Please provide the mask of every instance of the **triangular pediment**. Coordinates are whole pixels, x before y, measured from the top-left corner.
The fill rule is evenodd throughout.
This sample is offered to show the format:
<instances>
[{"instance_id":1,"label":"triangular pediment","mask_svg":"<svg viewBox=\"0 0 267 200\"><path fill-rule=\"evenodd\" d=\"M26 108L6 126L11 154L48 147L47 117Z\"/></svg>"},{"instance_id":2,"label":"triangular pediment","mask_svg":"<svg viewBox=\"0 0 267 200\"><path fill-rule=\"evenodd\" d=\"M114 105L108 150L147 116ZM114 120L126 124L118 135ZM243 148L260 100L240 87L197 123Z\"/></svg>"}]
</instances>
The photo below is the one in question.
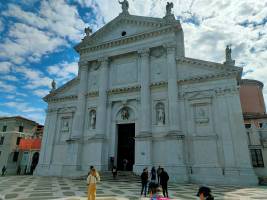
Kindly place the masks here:
<instances>
[{"instance_id":1,"label":"triangular pediment","mask_svg":"<svg viewBox=\"0 0 267 200\"><path fill-rule=\"evenodd\" d=\"M76 47L80 46L89 45L94 45L116 40L122 39L126 37L129 37L140 34L155 30L170 25L162 18L145 17L141 16L129 15L130 14L124 15L122 14L117 17L108 23L100 29L91 35L89 36L85 36L84 40ZM173 22L179 22L177 21L173 20L175 21Z\"/></svg>"},{"instance_id":2,"label":"triangular pediment","mask_svg":"<svg viewBox=\"0 0 267 200\"><path fill-rule=\"evenodd\" d=\"M55 99L59 98L70 97L77 96L78 92L78 88L79 80L78 78L75 78L70 81L66 83L60 87L53 91L49 94L43 98L46 102L47 101L50 99Z\"/></svg>"},{"instance_id":3,"label":"triangular pediment","mask_svg":"<svg viewBox=\"0 0 267 200\"><path fill-rule=\"evenodd\" d=\"M177 59L179 71L178 75L179 79L187 79L201 77L206 77L214 75L215 76L226 73L226 74L235 73L241 75L242 71L242 68L234 66L230 66L223 64L212 62L201 60L191 58L183 57L185 58L181 58Z\"/></svg>"}]
</instances>

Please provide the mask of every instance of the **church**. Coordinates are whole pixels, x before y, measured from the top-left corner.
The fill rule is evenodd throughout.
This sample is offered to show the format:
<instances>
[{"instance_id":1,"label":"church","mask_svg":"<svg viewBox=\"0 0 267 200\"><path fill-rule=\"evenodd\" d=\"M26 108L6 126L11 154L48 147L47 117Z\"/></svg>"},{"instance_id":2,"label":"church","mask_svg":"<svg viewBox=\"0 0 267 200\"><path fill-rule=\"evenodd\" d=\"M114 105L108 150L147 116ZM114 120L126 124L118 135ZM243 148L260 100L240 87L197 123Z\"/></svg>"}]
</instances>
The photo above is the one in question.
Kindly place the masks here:
<instances>
[{"instance_id":1,"label":"church","mask_svg":"<svg viewBox=\"0 0 267 200\"><path fill-rule=\"evenodd\" d=\"M169 173L171 181L184 183L231 184L253 185L257 184L257 179L251 164L239 96L239 83L241 79L242 68L234 66L235 62L231 57L231 47L226 47L226 60L223 64L185 57L184 38L182 26L172 13L173 3L167 3L165 16L161 18L148 17L131 15L128 10L129 6L128 0L121 1L122 12L118 16L93 34L91 28L85 28L86 37L74 48L80 55L78 76L57 89L54 82L52 91L44 98L48 106L41 152L36 174L42 176L52 176L75 177L86 175L91 165L95 166L98 171L107 171L115 164L121 171L126 164L126 170L131 171L136 174L140 174L145 167L162 166Z\"/></svg>"}]
</instances>

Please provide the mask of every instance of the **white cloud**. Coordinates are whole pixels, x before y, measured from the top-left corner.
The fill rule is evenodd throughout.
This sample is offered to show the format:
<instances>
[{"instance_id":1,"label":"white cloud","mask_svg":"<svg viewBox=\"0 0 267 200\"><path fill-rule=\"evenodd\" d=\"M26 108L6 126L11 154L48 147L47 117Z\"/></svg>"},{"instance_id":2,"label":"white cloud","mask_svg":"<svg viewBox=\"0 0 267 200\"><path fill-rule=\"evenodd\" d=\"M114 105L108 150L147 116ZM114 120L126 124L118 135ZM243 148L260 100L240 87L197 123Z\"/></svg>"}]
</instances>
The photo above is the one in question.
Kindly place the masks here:
<instances>
[{"instance_id":1,"label":"white cloud","mask_svg":"<svg viewBox=\"0 0 267 200\"><path fill-rule=\"evenodd\" d=\"M49 92L49 90L41 89L37 89L39 90L34 90L33 93L39 97L43 97L47 95Z\"/></svg>"},{"instance_id":2,"label":"white cloud","mask_svg":"<svg viewBox=\"0 0 267 200\"><path fill-rule=\"evenodd\" d=\"M14 95L5 95L5 98L8 99L13 99L13 100L17 97Z\"/></svg>"},{"instance_id":3,"label":"white cloud","mask_svg":"<svg viewBox=\"0 0 267 200\"><path fill-rule=\"evenodd\" d=\"M5 73L9 73L11 69L12 64L9 62L0 62L0 73L4 74Z\"/></svg>"},{"instance_id":4,"label":"white cloud","mask_svg":"<svg viewBox=\"0 0 267 200\"><path fill-rule=\"evenodd\" d=\"M14 81L14 82L18 81L18 78L16 76L10 75L2 75L2 79L10 81Z\"/></svg>"},{"instance_id":5,"label":"white cloud","mask_svg":"<svg viewBox=\"0 0 267 200\"><path fill-rule=\"evenodd\" d=\"M40 71L29 68L22 66L21 67L17 67L15 70L17 73L21 73L26 80L27 80L27 84L25 86L26 88L31 89L35 89L39 87L50 87L52 81L53 80L43 75L44 74Z\"/></svg>"},{"instance_id":6,"label":"white cloud","mask_svg":"<svg viewBox=\"0 0 267 200\"><path fill-rule=\"evenodd\" d=\"M27 103L24 102L10 101L11 102L1 103L1 105L9 107L17 110L17 112L27 113L36 112L43 112L43 109L39 108L36 108L31 106Z\"/></svg>"},{"instance_id":7,"label":"white cloud","mask_svg":"<svg viewBox=\"0 0 267 200\"><path fill-rule=\"evenodd\" d=\"M8 84L5 82L0 80L0 90L2 93L5 92L11 93L15 92L16 88L15 86Z\"/></svg>"},{"instance_id":8,"label":"white cloud","mask_svg":"<svg viewBox=\"0 0 267 200\"><path fill-rule=\"evenodd\" d=\"M20 23L15 23L9 31L9 38L6 38L3 43L0 44L0 58L9 59L15 63L21 63L27 59L33 61L33 59L38 60L44 55L55 51L59 46L66 45L65 40L60 38L51 36L49 32L40 31L36 28Z\"/></svg>"},{"instance_id":9,"label":"white cloud","mask_svg":"<svg viewBox=\"0 0 267 200\"><path fill-rule=\"evenodd\" d=\"M50 65L47 69L49 74L55 77L56 81L62 84L76 76L78 73L78 63L76 62L69 63L65 62L55 65L51 66Z\"/></svg>"},{"instance_id":10,"label":"white cloud","mask_svg":"<svg viewBox=\"0 0 267 200\"><path fill-rule=\"evenodd\" d=\"M0 17L0 34L4 29L4 25Z\"/></svg>"},{"instance_id":11,"label":"white cloud","mask_svg":"<svg viewBox=\"0 0 267 200\"><path fill-rule=\"evenodd\" d=\"M28 12L23 10L18 6L13 4L9 4L8 10L4 12L4 15L14 17L20 21L33 27L44 30L44 29L58 37L67 38L72 41L78 42L81 38L85 25L85 24L80 17L76 7L69 5L63 0L56 0L58 1L51 0L46 1L42 1L40 7L40 11L37 13Z\"/></svg>"}]
</instances>

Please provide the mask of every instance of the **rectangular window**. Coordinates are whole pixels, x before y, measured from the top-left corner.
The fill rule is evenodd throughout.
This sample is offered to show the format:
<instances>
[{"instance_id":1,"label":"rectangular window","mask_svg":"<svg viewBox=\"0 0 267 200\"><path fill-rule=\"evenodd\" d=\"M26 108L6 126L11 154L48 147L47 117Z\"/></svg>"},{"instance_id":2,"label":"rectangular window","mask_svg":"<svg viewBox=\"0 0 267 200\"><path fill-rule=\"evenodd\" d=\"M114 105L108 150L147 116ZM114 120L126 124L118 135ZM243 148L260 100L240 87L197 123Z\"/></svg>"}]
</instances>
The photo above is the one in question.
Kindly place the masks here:
<instances>
[{"instance_id":1,"label":"rectangular window","mask_svg":"<svg viewBox=\"0 0 267 200\"><path fill-rule=\"evenodd\" d=\"M23 128L25 128L23 126L19 126L19 132L23 132Z\"/></svg>"},{"instance_id":2,"label":"rectangular window","mask_svg":"<svg viewBox=\"0 0 267 200\"><path fill-rule=\"evenodd\" d=\"M7 126L5 124L2 129L2 132L6 132L7 130Z\"/></svg>"},{"instance_id":3,"label":"rectangular window","mask_svg":"<svg viewBox=\"0 0 267 200\"><path fill-rule=\"evenodd\" d=\"M16 145L19 145L20 143L21 137L18 137L16 143Z\"/></svg>"},{"instance_id":4,"label":"rectangular window","mask_svg":"<svg viewBox=\"0 0 267 200\"><path fill-rule=\"evenodd\" d=\"M14 152L13 158L13 162L17 162L18 160L19 152Z\"/></svg>"},{"instance_id":5,"label":"rectangular window","mask_svg":"<svg viewBox=\"0 0 267 200\"><path fill-rule=\"evenodd\" d=\"M264 167L263 156L262 158L262 153L261 149L250 149L252 161L253 167Z\"/></svg>"},{"instance_id":6,"label":"rectangular window","mask_svg":"<svg viewBox=\"0 0 267 200\"><path fill-rule=\"evenodd\" d=\"M3 135L0 139L0 145L3 145L4 141L4 137Z\"/></svg>"}]
</instances>

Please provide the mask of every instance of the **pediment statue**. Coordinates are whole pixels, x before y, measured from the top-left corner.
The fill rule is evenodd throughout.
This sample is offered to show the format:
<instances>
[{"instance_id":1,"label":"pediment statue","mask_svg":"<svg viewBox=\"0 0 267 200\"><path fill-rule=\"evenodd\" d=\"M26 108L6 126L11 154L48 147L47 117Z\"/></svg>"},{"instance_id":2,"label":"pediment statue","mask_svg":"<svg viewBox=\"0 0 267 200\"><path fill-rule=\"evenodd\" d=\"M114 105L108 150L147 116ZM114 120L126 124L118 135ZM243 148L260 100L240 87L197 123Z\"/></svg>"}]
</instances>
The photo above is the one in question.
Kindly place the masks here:
<instances>
[{"instance_id":1,"label":"pediment statue","mask_svg":"<svg viewBox=\"0 0 267 200\"><path fill-rule=\"evenodd\" d=\"M168 2L167 1L166 10L166 15L171 15L172 14L171 11L173 7L173 3L171 2L172 3Z\"/></svg>"},{"instance_id":2,"label":"pediment statue","mask_svg":"<svg viewBox=\"0 0 267 200\"><path fill-rule=\"evenodd\" d=\"M122 10L123 12L121 13L128 13L129 5L128 1L126 0L125 0L121 2L119 1L118 1L120 5L121 3Z\"/></svg>"}]
</instances>

